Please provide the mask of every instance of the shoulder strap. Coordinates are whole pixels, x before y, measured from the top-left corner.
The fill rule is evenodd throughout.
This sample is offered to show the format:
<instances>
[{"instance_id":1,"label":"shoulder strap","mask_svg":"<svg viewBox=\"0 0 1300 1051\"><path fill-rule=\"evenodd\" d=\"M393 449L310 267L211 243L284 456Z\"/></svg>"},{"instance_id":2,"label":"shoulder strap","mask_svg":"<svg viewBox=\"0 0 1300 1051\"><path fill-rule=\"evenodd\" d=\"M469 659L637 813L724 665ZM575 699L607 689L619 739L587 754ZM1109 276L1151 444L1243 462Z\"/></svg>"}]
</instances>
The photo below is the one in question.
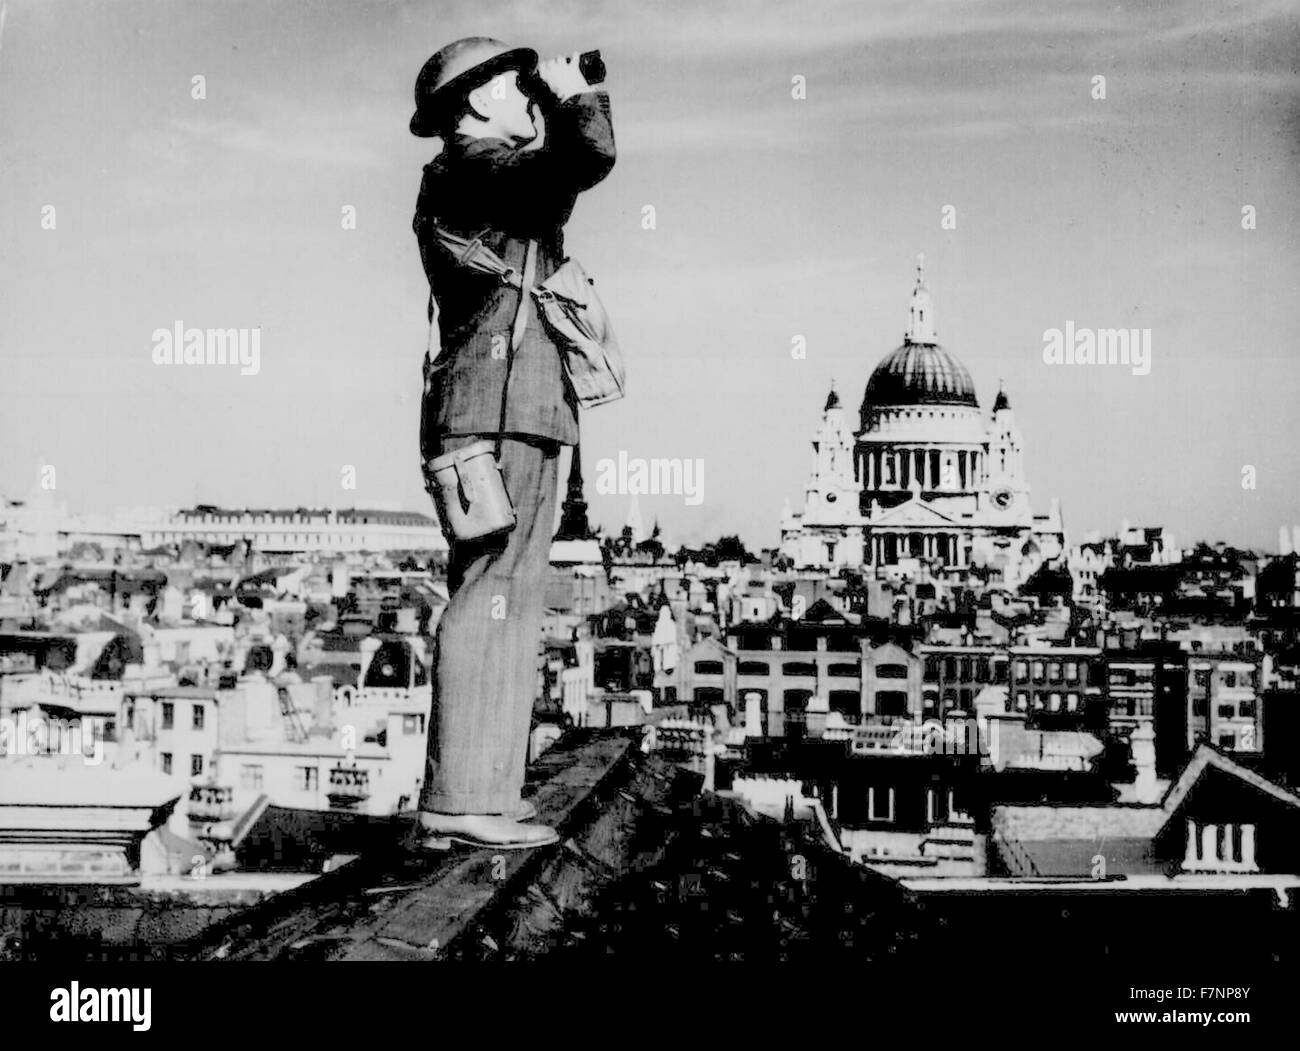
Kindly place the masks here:
<instances>
[{"instance_id":1,"label":"shoulder strap","mask_svg":"<svg viewBox=\"0 0 1300 1051\"><path fill-rule=\"evenodd\" d=\"M495 453L499 460L506 418L509 382L515 353L522 344L528 320L528 303L535 275L537 244L536 240L529 240L526 249L522 277L520 281L520 298L516 309L510 344L507 353L506 373L502 388L502 396L498 431L495 446Z\"/></svg>"},{"instance_id":2,"label":"shoulder strap","mask_svg":"<svg viewBox=\"0 0 1300 1051\"><path fill-rule=\"evenodd\" d=\"M531 278L526 282L519 271L509 266L494 252L483 244L481 239L486 230L471 238L460 237L436 223L429 223L430 228L436 239L452 256L458 264L479 272L494 274L503 282L522 290L531 283ZM426 355L427 360L432 361L440 355L442 349L439 322L440 311L436 296L431 288L429 306L430 327ZM521 328L515 337L517 346L522 334ZM537 242L529 242L535 255Z\"/></svg>"},{"instance_id":3,"label":"shoulder strap","mask_svg":"<svg viewBox=\"0 0 1300 1051\"><path fill-rule=\"evenodd\" d=\"M465 238L454 234L435 223L431 223L430 228L439 242L455 259L457 263L478 272L494 274L504 283L521 289L526 286L519 271L508 265L482 243L480 234L472 238ZM431 287L429 305L430 326L426 354L427 360L434 360L442 353L441 336L439 324L440 311L436 295Z\"/></svg>"},{"instance_id":4,"label":"shoulder strap","mask_svg":"<svg viewBox=\"0 0 1300 1051\"><path fill-rule=\"evenodd\" d=\"M486 229L470 239L455 234L436 223L430 223L430 229L440 245L448 252L459 265L483 273L491 273L515 287L520 287L521 281L520 272L509 266L494 252L481 242Z\"/></svg>"}]
</instances>

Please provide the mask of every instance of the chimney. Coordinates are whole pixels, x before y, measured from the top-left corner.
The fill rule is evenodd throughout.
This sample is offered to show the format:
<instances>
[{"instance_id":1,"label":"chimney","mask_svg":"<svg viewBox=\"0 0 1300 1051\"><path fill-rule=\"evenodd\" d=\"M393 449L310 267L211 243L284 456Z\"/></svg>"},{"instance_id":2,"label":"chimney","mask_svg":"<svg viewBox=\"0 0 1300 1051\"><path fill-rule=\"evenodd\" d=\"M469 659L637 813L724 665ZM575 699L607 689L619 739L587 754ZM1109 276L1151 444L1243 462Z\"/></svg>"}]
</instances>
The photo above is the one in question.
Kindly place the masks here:
<instances>
[{"instance_id":1,"label":"chimney","mask_svg":"<svg viewBox=\"0 0 1300 1051\"><path fill-rule=\"evenodd\" d=\"M1156 803L1159 792L1156 780L1154 732L1150 724L1143 723L1134 730L1130 739L1132 760L1136 773L1134 788L1136 802L1147 804Z\"/></svg>"},{"instance_id":2,"label":"chimney","mask_svg":"<svg viewBox=\"0 0 1300 1051\"><path fill-rule=\"evenodd\" d=\"M756 691L750 691L745 694L745 734L746 738L763 737L761 702L761 697Z\"/></svg>"},{"instance_id":3,"label":"chimney","mask_svg":"<svg viewBox=\"0 0 1300 1051\"><path fill-rule=\"evenodd\" d=\"M335 722L334 716L333 697L334 682L332 677L328 675L313 676L310 680L316 691L313 709L313 721L315 726L332 730Z\"/></svg>"}]
</instances>

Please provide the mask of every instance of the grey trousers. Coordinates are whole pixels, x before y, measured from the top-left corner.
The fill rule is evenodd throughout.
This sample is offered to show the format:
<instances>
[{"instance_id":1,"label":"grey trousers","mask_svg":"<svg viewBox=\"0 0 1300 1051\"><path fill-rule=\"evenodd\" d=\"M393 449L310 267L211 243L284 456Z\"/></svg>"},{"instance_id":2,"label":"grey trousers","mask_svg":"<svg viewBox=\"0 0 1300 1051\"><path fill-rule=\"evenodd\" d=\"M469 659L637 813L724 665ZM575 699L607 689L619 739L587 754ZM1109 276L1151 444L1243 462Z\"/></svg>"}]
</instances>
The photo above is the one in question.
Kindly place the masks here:
<instances>
[{"instance_id":1,"label":"grey trousers","mask_svg":"<svg viewBox=\"0 0 1300 1051\"><path fill-rule=\"evenodd\" d=\"M515 527L507 533L472 541L449 541L448 585L449 603L438 622L433 651L432 704L425 777L418 808L423 811L451 814L509 814L517 808L524 781L528 738L537 683L538 656L550 547L554 536L559 456L563 446L543 438L517 439L503 438L500 460L505 485L518 517ZM439 452L445 452L488 436L458 435L441 437Z\"/></svg>"}]
</instances>

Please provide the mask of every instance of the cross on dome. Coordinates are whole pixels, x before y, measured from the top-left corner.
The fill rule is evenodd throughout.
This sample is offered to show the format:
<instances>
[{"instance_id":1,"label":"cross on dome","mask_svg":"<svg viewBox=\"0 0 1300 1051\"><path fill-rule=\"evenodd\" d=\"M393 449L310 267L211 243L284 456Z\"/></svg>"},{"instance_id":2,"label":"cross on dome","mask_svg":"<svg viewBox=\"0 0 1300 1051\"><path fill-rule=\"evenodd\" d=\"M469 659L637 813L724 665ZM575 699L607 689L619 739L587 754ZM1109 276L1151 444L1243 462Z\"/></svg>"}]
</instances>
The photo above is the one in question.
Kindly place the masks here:
<instances>
[{"instance_id":1,"label":"cross on dome","mask_svg":"<svg viewBox=\"0 0 1300 1051\"><path fill-rule=\"evenodd\" d=\"M925 283L924 273L925 259L924 253L919 253L917 265L917 282L913 292L909 312L909 324L905 339L907 343L936 343L934 326L932 301Z\"/></svg>"}]
</instances>

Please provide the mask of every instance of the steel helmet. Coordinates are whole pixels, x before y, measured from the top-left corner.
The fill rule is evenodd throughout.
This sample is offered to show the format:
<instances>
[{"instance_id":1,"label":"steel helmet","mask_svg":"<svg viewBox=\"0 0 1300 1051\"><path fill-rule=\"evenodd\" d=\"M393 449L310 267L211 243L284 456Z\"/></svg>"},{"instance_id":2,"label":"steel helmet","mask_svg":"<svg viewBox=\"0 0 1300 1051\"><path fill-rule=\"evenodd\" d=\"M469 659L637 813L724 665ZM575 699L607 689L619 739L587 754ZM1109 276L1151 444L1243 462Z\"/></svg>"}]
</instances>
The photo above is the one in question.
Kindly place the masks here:
<instances>
[{"instance_id":1,"label":"steel helmet","mask_svg":"<svg viewBox=\"0 0 1300 1051\"><path fill-rule=\"evenodd\" d=\"M538 56L534 50L525 48L510 48L500 41L485 37L468 37L448 44L431 56L421 69L415 84L415 112L410 121L410 130L415 136L432 137L440 134L439 123L451 105L464 99L470 91L505 70L516 69L528 74L537 68Z\"/></svg>"}]
</instances>

